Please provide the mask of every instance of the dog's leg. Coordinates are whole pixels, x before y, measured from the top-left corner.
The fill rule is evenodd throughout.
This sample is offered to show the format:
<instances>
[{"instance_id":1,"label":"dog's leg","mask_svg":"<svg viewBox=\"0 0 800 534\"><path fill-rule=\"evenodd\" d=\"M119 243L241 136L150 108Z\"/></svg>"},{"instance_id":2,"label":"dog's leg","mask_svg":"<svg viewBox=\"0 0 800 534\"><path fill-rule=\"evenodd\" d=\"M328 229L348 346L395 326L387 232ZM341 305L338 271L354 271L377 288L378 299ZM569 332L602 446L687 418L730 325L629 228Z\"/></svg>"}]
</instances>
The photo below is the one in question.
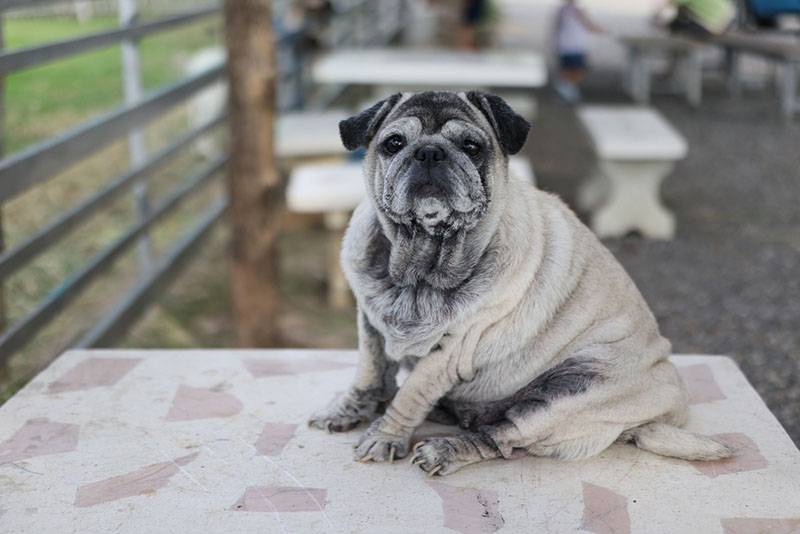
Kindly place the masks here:
<instances>
[{"instance_id":1,"label":"dog's leg","mask_svg":"<svg viewBox=\"0 0 800 534\"><path fill-rule=\"evenodd\" d=\"M379 332L374 329L362 312L358 315L359 345L360 360L355 380L349 390L332 401L328 407L312 415L309 421L310 426L333 432L339 432L351 430L362 422L374 419L378 413L379 406L392 398L397 390L396 380L397 364L387 360L383 350L383 341Z\"/></svg>"},{"instance_id":2,"label":"dog's leg","mask_svg":"<svg viewBox=\"0 0 800 534\"><path fill-rule=\"evenodd\" d=\"M392 461L396 458L404 457L409 453L410 439L415 429L423 422L439 400L449 392L459 381L458 375L450 360L452 349L439 348L420 360L402 385L383 416L375 420L356 445L354 458L359 461Z\"/></svg>"},{"instance_id":3,"label":"dog's leg","mask_svg":"<svg viewBox=\"0 0 800 534\"><path fill-rule=\"evenodd\" d=\"M486 427L480 432L465 432L458 435L427 438L416 443L413 449L412 463L424 471L430 476L436 475L441 476L452 473L467 465L502 457L502 454L490 434L502 434L503 427Z\"/></svg>"}]
</instances>

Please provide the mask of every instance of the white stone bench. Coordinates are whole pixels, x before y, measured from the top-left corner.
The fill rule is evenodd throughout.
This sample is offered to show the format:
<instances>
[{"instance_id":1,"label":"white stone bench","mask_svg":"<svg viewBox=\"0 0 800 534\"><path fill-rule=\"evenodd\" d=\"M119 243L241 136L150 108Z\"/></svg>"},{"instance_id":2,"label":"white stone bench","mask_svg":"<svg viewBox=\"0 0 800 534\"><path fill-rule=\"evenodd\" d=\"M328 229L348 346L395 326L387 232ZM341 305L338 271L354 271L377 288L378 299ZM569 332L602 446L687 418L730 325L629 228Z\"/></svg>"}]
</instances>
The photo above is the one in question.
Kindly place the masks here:
<instances>
[{"instance_id":1,"label":"white stone bench","mask_svg":"<svg viewBox=\"0 0 800 534\"><path fill-rule=\"evenodd\" d=\"M350 162L316 163L299 165L293 169L290 175L287 190L287 207L290 211L298 213L318 213L323 215L328 237L326 267L327 273L328 303L333 307L339 309L347 308L350 303L350 295L348 286L339 262L339 249L344 230L349 220L349 214L365 198L365 186L362 174L362 161Z\"/></svg>"},{"instance_id":2,"label":"white stone bench","mask_svg":"<svg viewBox=\"0 0 800 534\"><path fill-rule=\"evenodd\" d=\"M292 170L287 189L287 206L290 211L302 213L314 213L333 214L351 212L363 199L366 194L362 172L362 161L348 161L346 162L316 163L299 165ZM535 184L535 176L532 166L526 158L513 156L509 160L510 172Z\"/></svg>"},{"instance_id":3,"label":"white stone bench","mask_svg":"<svg viewBox=\"0 0 800 534\"><path fill-rule=\"evenodd\" d=\"M346 433L329 434L306 426L309 416L350 385L357 363L356 351L187 350L69 351L0 407L0 528L4 534L88 532L113 532L416 533L476 532L713 533L798 532L800 525L800 453L735 364L726 357L673 356L690 394L688 430L715 437L738 448L735 458L714 462L690 462L657 456L627 444L616 444L600 455L580 462L531 457L483 462L442 478L429 478L406 460L388 464L355 463L352 446L365 427ZM455 428L427 424L413 438L460 431Z\"/></svg>"},{"instance_id":4,"label":"white stone bench","mask_svg":"<svg viewBox=\"0 0 800 534\"><path fill-rule=\"evenodd\" d=\"M361 161L349 161L347 162L317 163L299 165L293 169L290 175L287 190L287 207L290 211L298 213L316 213L323 214L326 228L329 232L328 256L327 261L328 301L335 308L346 308L350 301L349 290L339 263L339 248L343 232L349 219L349 213L366 197ZM535 175L530 162L525 158L513 156L509 160L510 172L535 184Z\"/></svg>"},{"instance_id":5,"label":"white stone bench","mask_svg":"<svg viewBox=\"0 0 800 534\"><path fill-rule=\"evenodd\" d=\"M663 180L672 170L676 162L686 156L688 149L685 139L655 110L641 107L613 106L583 106L578 111L578 116L590 137L599 161L599 172L580 189L578 197L579 208L592 212L591 227L601 237L619 237L638 229L646 238L671 239L675 231L675 216L663 206L660 197L660 188Z\"/></svg>"}]
</instances>

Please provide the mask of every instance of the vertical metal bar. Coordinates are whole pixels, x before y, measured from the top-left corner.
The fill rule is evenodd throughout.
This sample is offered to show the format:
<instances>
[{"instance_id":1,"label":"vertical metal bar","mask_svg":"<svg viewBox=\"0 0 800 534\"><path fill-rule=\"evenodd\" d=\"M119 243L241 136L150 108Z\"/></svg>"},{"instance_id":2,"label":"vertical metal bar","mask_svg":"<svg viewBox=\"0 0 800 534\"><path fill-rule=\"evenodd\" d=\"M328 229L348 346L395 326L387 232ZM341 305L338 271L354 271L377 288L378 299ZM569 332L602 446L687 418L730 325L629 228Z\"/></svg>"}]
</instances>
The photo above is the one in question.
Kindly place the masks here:
<instances>
[{"instance_id":1,"label":"vertical metal bar","mask_svg":"<svg viewBox=\"0 0 800 534\"><path fill-rule=\"evenodd\" d=\"M138 39L125 39L121 44L124 96L125 103L129 105L138 103L142 97L141 65L138 47ZM147 156L143 129L138 127L130 130L128 136L129 166L133 168L144 163ZM133 191L137 223L147 217L151 209L148 194L148 178L142 180L134 186ZM140 275L147 273L153 265L153 256L152 245L149 234L143 234L138 243ZM137 23L138 13L137 0L118 0L120 26L129 26Z\"/></svg>"},{"instance_id":2,"label":"vertical metal bar","mask_svg":"<svg viewBox=\"0 0 800 534\"><path fill-rule=\"evenodd\" d=\"M0 160L3 156L5 151L5 96L4 91L5 81L5 77L0 73ZM0 332L6 327L6 318L5 283L4 279L0 278ZM3 226L3 221L2 204L0 204L0 254L5 250L5 232ZM3 12L0 10L0 54L4 47L4 21Z\"/></svg>"}]
</instances>

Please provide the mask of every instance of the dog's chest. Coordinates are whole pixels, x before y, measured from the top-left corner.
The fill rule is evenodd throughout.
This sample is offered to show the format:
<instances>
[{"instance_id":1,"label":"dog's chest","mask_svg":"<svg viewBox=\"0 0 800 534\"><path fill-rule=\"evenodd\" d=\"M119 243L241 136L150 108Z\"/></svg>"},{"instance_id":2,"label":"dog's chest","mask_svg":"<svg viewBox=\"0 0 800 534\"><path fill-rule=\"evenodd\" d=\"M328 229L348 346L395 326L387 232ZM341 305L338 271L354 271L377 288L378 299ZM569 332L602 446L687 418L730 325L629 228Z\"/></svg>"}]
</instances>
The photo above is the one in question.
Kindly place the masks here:
<instances>
[{"instance_id":1,"label":"dog's chest","mask_svg":"<svg viewBox=\"0 0 800 534\"><path fill-rule=\"evenodd\" d=\"M384 292L364 298L362 307L370 323L382 335L385 352L390 359L399 361L407 357L422 357L428 354L440 341L452 323L452 318L440 309L436 310L430 309L430 303L424 303L425 297L393 286Z\"/></svg>"}]
</instances>

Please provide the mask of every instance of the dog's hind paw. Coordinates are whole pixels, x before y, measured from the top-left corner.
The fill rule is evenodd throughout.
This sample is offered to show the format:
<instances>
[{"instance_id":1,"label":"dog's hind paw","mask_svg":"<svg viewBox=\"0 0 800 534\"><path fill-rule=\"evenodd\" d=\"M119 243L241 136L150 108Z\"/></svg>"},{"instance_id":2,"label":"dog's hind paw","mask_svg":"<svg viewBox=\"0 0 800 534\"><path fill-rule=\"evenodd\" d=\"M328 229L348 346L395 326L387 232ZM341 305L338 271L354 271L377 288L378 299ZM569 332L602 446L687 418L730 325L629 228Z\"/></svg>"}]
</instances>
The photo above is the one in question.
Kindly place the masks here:
<instances>
[{"instance_id":1,"label":"dog's hind paw","mask_svg":"<svg viewBox=\"0 0 800 534\"><path fill-rule=\"evenodd\" d=\"M461 438L438 437L423 440L415 444L413 451L414 453L411 459L411 463L416 465L430 476L443 476L454 472L464 466L474 462L461 460L456 446L453 441Z\"/></svg>"}]
</instances>

